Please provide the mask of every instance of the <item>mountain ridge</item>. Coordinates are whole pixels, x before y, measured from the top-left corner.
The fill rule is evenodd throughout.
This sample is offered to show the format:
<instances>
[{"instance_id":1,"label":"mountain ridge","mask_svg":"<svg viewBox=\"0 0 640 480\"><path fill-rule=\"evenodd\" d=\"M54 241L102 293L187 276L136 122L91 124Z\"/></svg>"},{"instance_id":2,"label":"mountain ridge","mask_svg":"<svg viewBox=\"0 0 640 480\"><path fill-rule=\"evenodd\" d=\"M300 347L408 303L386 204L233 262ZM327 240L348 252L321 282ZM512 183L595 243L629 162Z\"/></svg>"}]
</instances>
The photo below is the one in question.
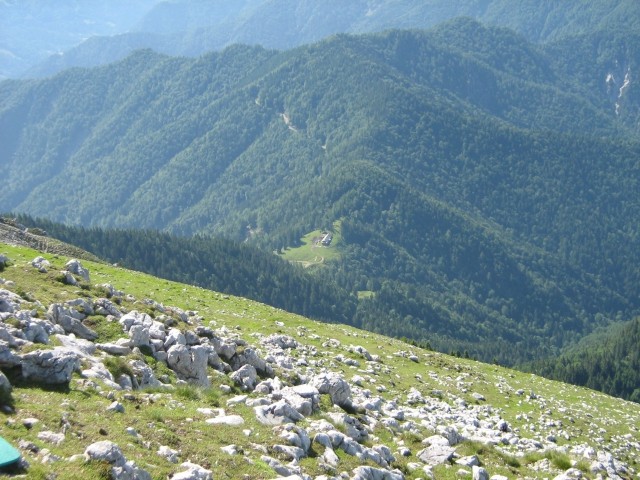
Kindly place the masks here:
<instances>
[{"instance_id":1,"label":"mountain ridge","mask_svg":"<svg viewBox=\"0 0 640 480\"><path fill-rule=\"evenodd\" d=\"M564 37L605 30L614 26L620 32L630 33L637 31L638 5L632 0L610 0L588 5L581 0L574 0L552 5L529 1L516 4L502 0L472 1L454 4L443 0L424 2L414 0L378 1L331 2L320 4L310 1L297 2L264 0L248 2L235 2L232 6L216 2L150 2L145 5L144 15L138 16L138 24L128 31L111 24L110 30L117 34L109 37L94 36L72 49L51 57L43 63L29 70L26 74L39 76L48 75L72 66L96 66L96 61L111 62L123 58L136 48L153 48L172 55L197 56L209 50L219 50L235 43L259 44L269 48L287 49L319 41L328 36L339 33L357 34L378 32L390 29L429 28L456 17L467 16L489 25L506 27L517 31L530 41L537 43L547 43ZM30 44L34 38L22 39L22 44ZM8 52L14 48L9 41ZM37 9L32 15L38 16Z\"/></svg>"}]
</instances>

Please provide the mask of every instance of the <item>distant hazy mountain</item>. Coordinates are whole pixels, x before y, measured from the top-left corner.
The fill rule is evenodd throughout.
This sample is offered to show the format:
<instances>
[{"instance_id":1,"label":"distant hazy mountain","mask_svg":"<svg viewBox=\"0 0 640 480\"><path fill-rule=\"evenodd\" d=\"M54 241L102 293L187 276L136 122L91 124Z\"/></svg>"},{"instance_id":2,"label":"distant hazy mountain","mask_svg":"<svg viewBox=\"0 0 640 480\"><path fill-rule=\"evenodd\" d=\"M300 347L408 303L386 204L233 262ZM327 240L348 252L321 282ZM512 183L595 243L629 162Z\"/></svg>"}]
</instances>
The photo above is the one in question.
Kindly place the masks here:
<instances>
[{"instance_id":1,"label":"distant hazy mountain","mask_svg":"<svg viewBox=\"0 0 640 480\"><path fill-rule=\"evenodd\" d=\"M237 43L284 49L318 41L332 34L374 32L394 28L428 28L456 16L467 16L489 24L511 28L534 42L544 42L571 35L589 33L614 26L620 32L640 32L640 3L634 0L606 0L595 2L583 0L567 0L560 2L493 0L351 0L347 1L333 0L239 0L229 1L179 0L159 2L149 0L119 9L119 2L101 17L100 12L114 3L101 2L84 15L104 18L106 29L73 27L79 19L76 11L60 11L61 22L50 24L46 31L39 27L38 16L33 20L22 11L27 8L19 2L11 3L11 28L7 30L6 51L14 52L28 45L32 50L18 54L19 60L0 63L0 72L12 76L26 71L28 76L45 76L73 66L95 66L123 58L134 49L149 48L166 54L195 56ZM40 65L45 54L57 53ZM72 42L68 32L74 32L76 41ZM138 20L134 27L129 24L136 16ZM81 11L90 9L84 3ZM82 43L90 35L97 36ZM55 52L50 51L52 45L56 45Z\"/></svg>"},{"instance_id":2,"label":"distant hazy mountain","mask_svg":"<svg viewBox=\"0 0 640 480\"><path fill-rule=\"evenodd\" d=\"M3 208L85 225L150 227L182 234L215 233L244 242L250 226L251 241L270 250L293 245L308 231L342 225L341 259L326 265L327 277L352 293L367 291L351 321L356 325L510 363L551 353L614 318L627 319L640 308L640 227L633 219L640 218L638 91L633 75L638 65L638 38L612 29L539 46L504 28L488 28L470 19L459 19L430 31L396 31L360 36L337 35L316 44L283 52L239 45L194 59L167 57L145 49L108 67L69 70L50 79L0 82L0 166L4 174L0 202Z\"/></svg>"},{"instance_id":3,"label":"distant hazy mountain","mask_svg":"<svg viewBox=\"0 0 640 480\"><path fill-rule=\"evenodd\" d=\"M1 0L0 5L0 79L16 76L52 55L59 54L80 44L87 39L96 36L109 36L129 31L159 0L93 0L89 1L73 0L56 1L42 0Z\"/></svg>"}]
</instances>

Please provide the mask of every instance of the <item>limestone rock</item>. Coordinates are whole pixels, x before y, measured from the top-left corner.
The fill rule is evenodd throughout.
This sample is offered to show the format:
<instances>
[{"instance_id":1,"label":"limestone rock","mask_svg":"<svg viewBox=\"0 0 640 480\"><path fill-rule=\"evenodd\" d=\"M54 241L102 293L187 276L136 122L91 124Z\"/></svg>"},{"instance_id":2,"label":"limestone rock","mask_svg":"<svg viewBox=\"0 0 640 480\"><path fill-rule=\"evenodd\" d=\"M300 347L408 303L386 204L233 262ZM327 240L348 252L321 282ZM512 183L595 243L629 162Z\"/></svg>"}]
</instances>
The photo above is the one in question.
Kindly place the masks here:
<instances>
[{"instance_id":1,"label":"limestone rock","mask_svg":"<svg viewBox=\"0 0 640 480\"><path fill-rule=\"evenodd\" d=\"M36 343L47 344L49 341L49 334L55 331L55 326L47 320L33 319L29 316L25 321L26 325L24 326L23 331L25 338L29 341Z\"/></svg>"},{"instance_id":2,"label":"limestone rock","mask_svg":"<svg viewBox=\"0 0 640 480\"><path fill-rule=\"evenodd\" d=\"M0 371L0 398L7 395L11 392L12 388L12 387L9 380L8 379L5 375L5 374Z\"/></svg>"},{"instance_id":3,"label":"limestone rock","mask_svg":"<svg viewBox=\"0 0 640 480\"><path fill-rule=\"evenodd\" d=\"M285 466L280 462L277 459L264 455L260 459L264 462L278 474L285 478L290 478L295 474L293 470Z\"/></svg>"},{"instance_id":4,"label":"limestone rock","mask_svg":"<svg viewBox=\"0 0 640 480\"><path fill-rule=\"evenodd\" d=\"M64 434L51 431L42 431L37 433L37 438L39 439L52 444L58 446L63 442L65 438Z\"/></svg>"},{"instance_id":5,"label":"limestone rock","mask_svg":"<svg viewBox=\"0 0 640 480\"><path fill-rule=\"evenodd\" d=\"M262 345L272 345L277 347L283 350L288 349L294 349L298 347L298 342L292 337L286 335L280 334L272 334L261 340Z\"/></svg>"},{"instance_id":6,"label":"limestone rock","mask_svg":"<svg viewBox=\"0 0 640 480\"><path fill-rule=\"evenodd\" d=\"M582 473L579 469L575 468L570 468L563 473L555 477L554 476L554 480L578 480L583 478L583 474Z\"/></svg>"},{"instance_id":7,"label":"limestone rock","mask_svg":"<svg viewBox=\"0 0 640 480\"><path fill-rule=\"evenodd\" d=\"M174 345L187 345L186 339L183 333L179 329L175 328L171 328L165 336L164 343L164 349L167 350Z\"/></svg>"},{"instance_id":8,"label":"limestone rock","mask_svg":"<svg viewBox=\"0 0 640 480\"><path fill-rule=\"evenodd\" d=\"M87 316L74 308L55 303L49 306L47 313L47 319L54 324L60 325L66 334L73 334L81 338L93 341L98 337L97 333L84 325L80 322Z\"/></svg>"},{"instance_id":9,"label":"limestone rock","mask_svg":"<svg viewBox=\"0 0 640 480\"><path fill-rule=\"evenodd\" d=\"M229 455L236 455L240 453L236 444L231 444L220 448L220 450Z\"/></svg>"},{"instance_id":10,"label":"limestone rock","mask_svg":"<svg viewBox=\"0 0 640 480\"><path fill-rule=\"evenodd\" d=\"M82 278L85 282L89 282L90 278L89 271L85 268L82 265L77 259L73 259L65 264L65 269L69 272Z\"/></svg>"},{"instance_id":11,"label":"limestone rock","mask_svg":"<svg viewBox=\"0 0 640 480\"><path fill-rule=\"evenodd\" d=\"M131 354L132 352L131 348L127 345L122 345L114 343L99 344L100 343L95 345L97 349L105 352L111 355L118 356L123 356Z\"/></svg>"},{"instance_id":12,"label":"limestone rock","mask_svg":"<svg viewBox=\"0 0 640 480\"><path fill-rule=\"evenodd\" d=\"M468 456L457 459L455 463L459 465L461 465L467 467L479 466L480 464L478 457L475 455L471 455L473 456Z\"/></svg>"},{"instance_id":13,"label":"limestone rock","mask_svg":"<svg viewBox=\"0 0 640 480\"><path fill-rule=\"evenodd\" d=\"M121 403L117 401L113 401L107 408L107 412L125 413L124 412L124 407Z\"/></svg>"},{"instance_id":14,"label":"limestone rock","mask_svg":"<svg viewBox=\"0 0 640 480\"><path fill-rule=\"evenodd\" d=\"M226 415L224 416L214 417L206 420L206 423L213 425L221 425L238 426L244 424L244 420L241 416L237 415Z\"/></svg>"},{"instance_id":15,"label":"limestone rock","mask_svg":"<svg viewBox=\"0 0 640 480\"><path fill-rule=\"evenodd\" d=\"M71 272L70 272L66 270L63 270L60 272L62 276L62 281L65 285L78 286L78 282Z\"/></svg>"},{"instance_id":16,"label":"limestone rock","mask_svg":"<svg viewBox=\"0 0 640 480\"><path fill-rule=\"evenodd\" d=\"M304 417L296 410L284 400L281 400L273 404L266 406L258 406L254 408L258 421L267 425L277 425L285 423L294 423L303 419Z\"/></svg>"},{"instance_id":17,"label":"limestone rock","mask_svg":"<svg viewBox=\"0 0 640 480\"><path fill-rule=\"evenodd\" d=\"M11 313L19 310L22 301L21 297L14 293L8 290L4 289L0 289L0 313L6 312L7 313Z\"/></svg>"},{"instance_id":18,"label":"limestone rock","mask_svg":"<svg viewBox=\"0 0 640 480\"><path fill-rule=\"evenodd\" d=\"M314 398L306 398L300 395L291 387L285 387L285 388L272 394L271 397L275 400L282 400L292 407L303 416L308 416L312 414L314 407ZM317 406L317 401L315 405Z\"/></svg>"},{"instance_id":19,"label":"limestone rock","mask_svg":"<svg viewBox=\"0 0 640 480\"><path fill-rule=\"evenodd\" d=\"M187 469L174 475L173 474L172 480L213 480L212 472L209 470L204 468L199 465L188 462L183 462L180 467Z\"/></svg>"},{"instance_id":20,"label":"limestone rock","mask_svg":"<svg viewBox=\"0 0 640 480\"><path fill-rule=\"evenodd\" d=\"M432 445L417 453L417 456L420 460L429 465L437 465L447 463L454 457L455 449L451 447L440 445Z\"/></svg>"},{"instance_id":21,"label":"limestone rock","mask_svg":"<svg viewBox=\"0 0 640 480\"><path fill-rule=\"evenodd\" d=\"M85 456L86 460L102 461L106 462L112 466L111 477L115 480L151 480L151 475L144 470L136 466L134 462L127 462L120 449L115 443L108 441L101 441L89 445L85 450Z\"/></svg>"},{"instance_id":22,"label":"limestone rock","mask_svg":"<svg viewBox=\"0 0 640 480\"><path fill-rule=\"evenodd\" d=\"M489 480L489 475L486 469L482 467L475 465L473 466L472 467L472 480Z\"/></svg>"},{"instance_id":23,"label":"limestone rock","mask_svg":"<svg viewBox=\"0 0 640 480\"><path fill-rule=\"evenodd\" d=\"M120 449L114 442L104 440L94 443L88 446L85 450L85 456L87 460L91 460L104 461L115 466L123 466L126 462L125 458Z\"/></svg>"},{"instance_id":24,"label":"limestone rock","mask_svg":"<svg viewBox=\"0 0 640 480\"><path fill-rule=\"evenodd\" d=\"M353 475L349 477L353 480L404 480L404 476L402 473L395 471L391 471L368 466L363 466L353 469Z\"/></svg>"},{"instance_id":25,"label":"limestone rock","mask_svg":"<svg viewBox=\"0 0 640 480\"><path fill-rule=\"evenodd\" d=\"M155 374L151 368L147 364L140 360L130 360L129 364L134 375L132 379L134 388L156 387L160 387L164 385L155 377Z\"/></svg>"},{"instance_id":26,"label":"limestone rock","mask_svg":"<svg viewBox=\"0 0 640 480\"><path fill-rule=\"evenodd\" d=\"M178 463L179 456L179 452L167 446L160 446L157 452L158 455L164 458L168 461L172 463Z\"/></svg>"},{"instance_id":27,"label":"limestone rock","mask_svg":"<svg viewBox=\"0 0 640 480\"><path fill-rule=\"evenodd\" d=\"M294 424L286 424L286 425L275 427L276 432L280 431L279 436L287 441L290 445L301 448L306 454L311 446L311 440L306 430Z\"/></svg>"},{"instance_id":28,"label":"limestone rock","mask_svg":"<svg viewBox=\"0 0 640 480\"><path fill-rule=\"evenodd\" d=\"M21 360L19 356L15 355L13 350L9 347L9 343L3 340L0 340L0 367L5 367L10 368L19 365Z\"/></svg>"},{"instance_id":29,"label":"limestone rock","mask_svg":"<svg viewBox=\"0 0 640 480\"><path fill-rule=\"evenodd\" d=\"M238 370L246 365L250 365L255 368L256 372L260 375L269 377L273 376L273 370L271 366L267 364L265 360L261 358L253 348L244 348L243 350L237 351L235 355L230 358L229 363L231 367L234 371Z\"/></svg>"},{"instance_id":30,"label":"limestone rock","mask_svg":"<svg viewBox=\"0 0 640 480\"><path fill-rule=\"evenodd\" d=\"M219 337L215 336L210 338L210 345L212 345L217 355L223 359L223 360L228 361L236 354L236 350L237 346L233 341L223 340Z\"/></svg>"},{"instance_id":31,"label":"limestone rock","mask_svg":"<svg viewBox=\"0 0 640 480\"><path fill-rule=\"evenodd\" d=\"M148 314L139 312L136 310L132 310L132 311L120 317L119 322L122 326L125 332L129 332L129 331L133 325L140 325L147 328L150 328L154 321Z\"/></svg>"},{"instance_id":32,"label":"limestone rock","mask_svg":"<svg viewBox=\"0 0 640 480\"><path fill-rule=\"evenodd\" d=\"M115 319L119 319L123 316L116 304L105 298L99 298L95 300L93 305L95 314L105 316L112 315Z\"/></svg>"},{"instance_id":33,"label":"limestone rock","mask_svg":"<svg viewBox=\"0 0 640 480\"><path fill-rule=\"evenodd\" d=\"M45 384L68 384L74 371L79 370L80 366L79 356L75 353L63 348L57 348L52 350L38 350L22 355L22 376L26 379Z\"/></svg>"},{"instance_id":34,"label":"limestone rock","mask_svg":"<svg viewBox=\"0 0 640 480\"><path fill-rule=\"evenodd\" d=\"M179 378L201 386L209 386L210 384L207 374L208 356L209 358L208 350L203 346L196 346L190 347L178 344L171 347L167 352L167 363L169 367L175 371Z\"/></svg>"},{"instance_id":35,"label":"limestone rock","mask_svg":"<svg viewBox=\"0 0 640 480\"><path fill-rule=\"evenodd\" d=\"M149 328L139 324L135 324L137 325L132 325L128 332L131 340L131 347L147 347L150 345L150 341Z\"/></svg>"},{"instance_id":36,"label":"limestone rock","mask_svg":"<svg viewBox=\"0 0 640 480\"><path fill-rule=\"evenodd\" d=\"M368 437L368 433L360 421L354 417L340 412L329 412L327 415L335 425L339 427L348 436L357 442L365 441Z\"/></svg>"},{"instance_id":37,"label":"limestone rock","mask_svg":"<svg viewBox=\"0 0 640 480\"><path fill-rule=\"evenodd\" d=\"M349 385L342 376L334 372L326 372L318 375L309 383L316 388L320 394L329 394L333 404L343 407L350 407L352 403L351 390Z\"/></svg>"},{"instance_id":38,"label":"limestone rock","mask_svg":"<svg viewBox=\"0 0 640 480\"><path fill-rule=\"evenodd\" d=\"M257 379L257 373L255 368L251 365L244 365L239 369L231 374L230 377L234 382L244 390L251 391L255 388Z\"/></svg>"},{"instance_id":39,"label":"limestone rock","mask_svg":"<svg viewBox=\"0 0 640 480\"><path fill-rule=\"evenodd\" d=\"M273 445L273 451L285 457L290 461L298 461L306 456L306 452L302 448L294 446L286 445Z\"/></svg>"},{"instance_id":40,"label":"limestone rock","mask_svg":"<svg viewBox=\"0 0 640 480\"><path fill-rule=\"evenodd\" d=\"M54 336L58 342L64 347L68 350L75 352L80 356L86 357L91 356L95 353L96 349L96 345L92 342L88 340L81 338L76 338L76 336L72 334L70 335L64 335L58 334Z\"/></svg>"},{"instance_id":41,"label":"limestone rock","mask_svg":"<svg viewBox=\"0 0 640 480\"><path fill-rule=\"evenodd\" d=\"M443 437L447 439L449 446L454 446L461 442L463 439L456 428L452 426L439 426L436 431Z\"/></svg>"},{"instance_id":42,"label":"limestone rock","mask_svg":"<svg viewBox=\"0 0 640 480\"><path fill-rule=\"evenodd\" d=\"M357 345L351 345L347 348L349 352L355 353L363 357L365 360L369 361L373 360L371 355L364 347Z\"/></svg>"}]
</instances>

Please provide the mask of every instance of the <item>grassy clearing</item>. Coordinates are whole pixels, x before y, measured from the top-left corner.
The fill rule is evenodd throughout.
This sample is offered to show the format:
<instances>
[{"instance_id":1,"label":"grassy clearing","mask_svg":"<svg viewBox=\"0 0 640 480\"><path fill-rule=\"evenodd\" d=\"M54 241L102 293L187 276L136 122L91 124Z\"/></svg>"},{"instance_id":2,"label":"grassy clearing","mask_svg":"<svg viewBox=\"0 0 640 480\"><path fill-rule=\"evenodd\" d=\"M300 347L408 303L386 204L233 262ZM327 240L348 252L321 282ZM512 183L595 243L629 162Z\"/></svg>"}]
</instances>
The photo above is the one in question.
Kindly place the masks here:
<instances>
[{"instance_id":1,"label":"grassy clearing","mask_svg":"<svg viewBox=\"0 0 640 480\"><path fill-rule=\"evenodd\" d=\"M286 248L281 255L285 260L301 264L305 267L313 267L320 266L326 262L338 259L340 256L339 247L341 240L341 225L340 221L334 222L332 231L333 235L333 239L330 246L326 247L318 244L314 241L322 237L323 231L317 230L310 232L301 238L302 246L294 248Z\"/></svg>"}]
</instances>

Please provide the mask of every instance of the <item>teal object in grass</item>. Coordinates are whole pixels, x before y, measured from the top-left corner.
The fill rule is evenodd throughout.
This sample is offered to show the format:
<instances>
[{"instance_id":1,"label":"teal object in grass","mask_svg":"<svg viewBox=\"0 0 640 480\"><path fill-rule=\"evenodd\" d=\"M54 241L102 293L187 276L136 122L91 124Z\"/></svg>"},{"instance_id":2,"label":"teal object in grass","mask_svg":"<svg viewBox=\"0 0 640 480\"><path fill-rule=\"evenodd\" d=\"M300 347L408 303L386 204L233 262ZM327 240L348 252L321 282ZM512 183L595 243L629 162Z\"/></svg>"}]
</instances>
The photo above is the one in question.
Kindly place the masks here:
<instances>
[{"instance_id":1,"label":"teal object in grass","mask_svg":"<svg viewBox=\"0 0 640 480\"><path fill-rule=\"evenodd\" d=\"M21 456L20 452L3 438L0 436L0 467L2 467L13 464L19 460Z\"/></svg>"}]
</instances>

